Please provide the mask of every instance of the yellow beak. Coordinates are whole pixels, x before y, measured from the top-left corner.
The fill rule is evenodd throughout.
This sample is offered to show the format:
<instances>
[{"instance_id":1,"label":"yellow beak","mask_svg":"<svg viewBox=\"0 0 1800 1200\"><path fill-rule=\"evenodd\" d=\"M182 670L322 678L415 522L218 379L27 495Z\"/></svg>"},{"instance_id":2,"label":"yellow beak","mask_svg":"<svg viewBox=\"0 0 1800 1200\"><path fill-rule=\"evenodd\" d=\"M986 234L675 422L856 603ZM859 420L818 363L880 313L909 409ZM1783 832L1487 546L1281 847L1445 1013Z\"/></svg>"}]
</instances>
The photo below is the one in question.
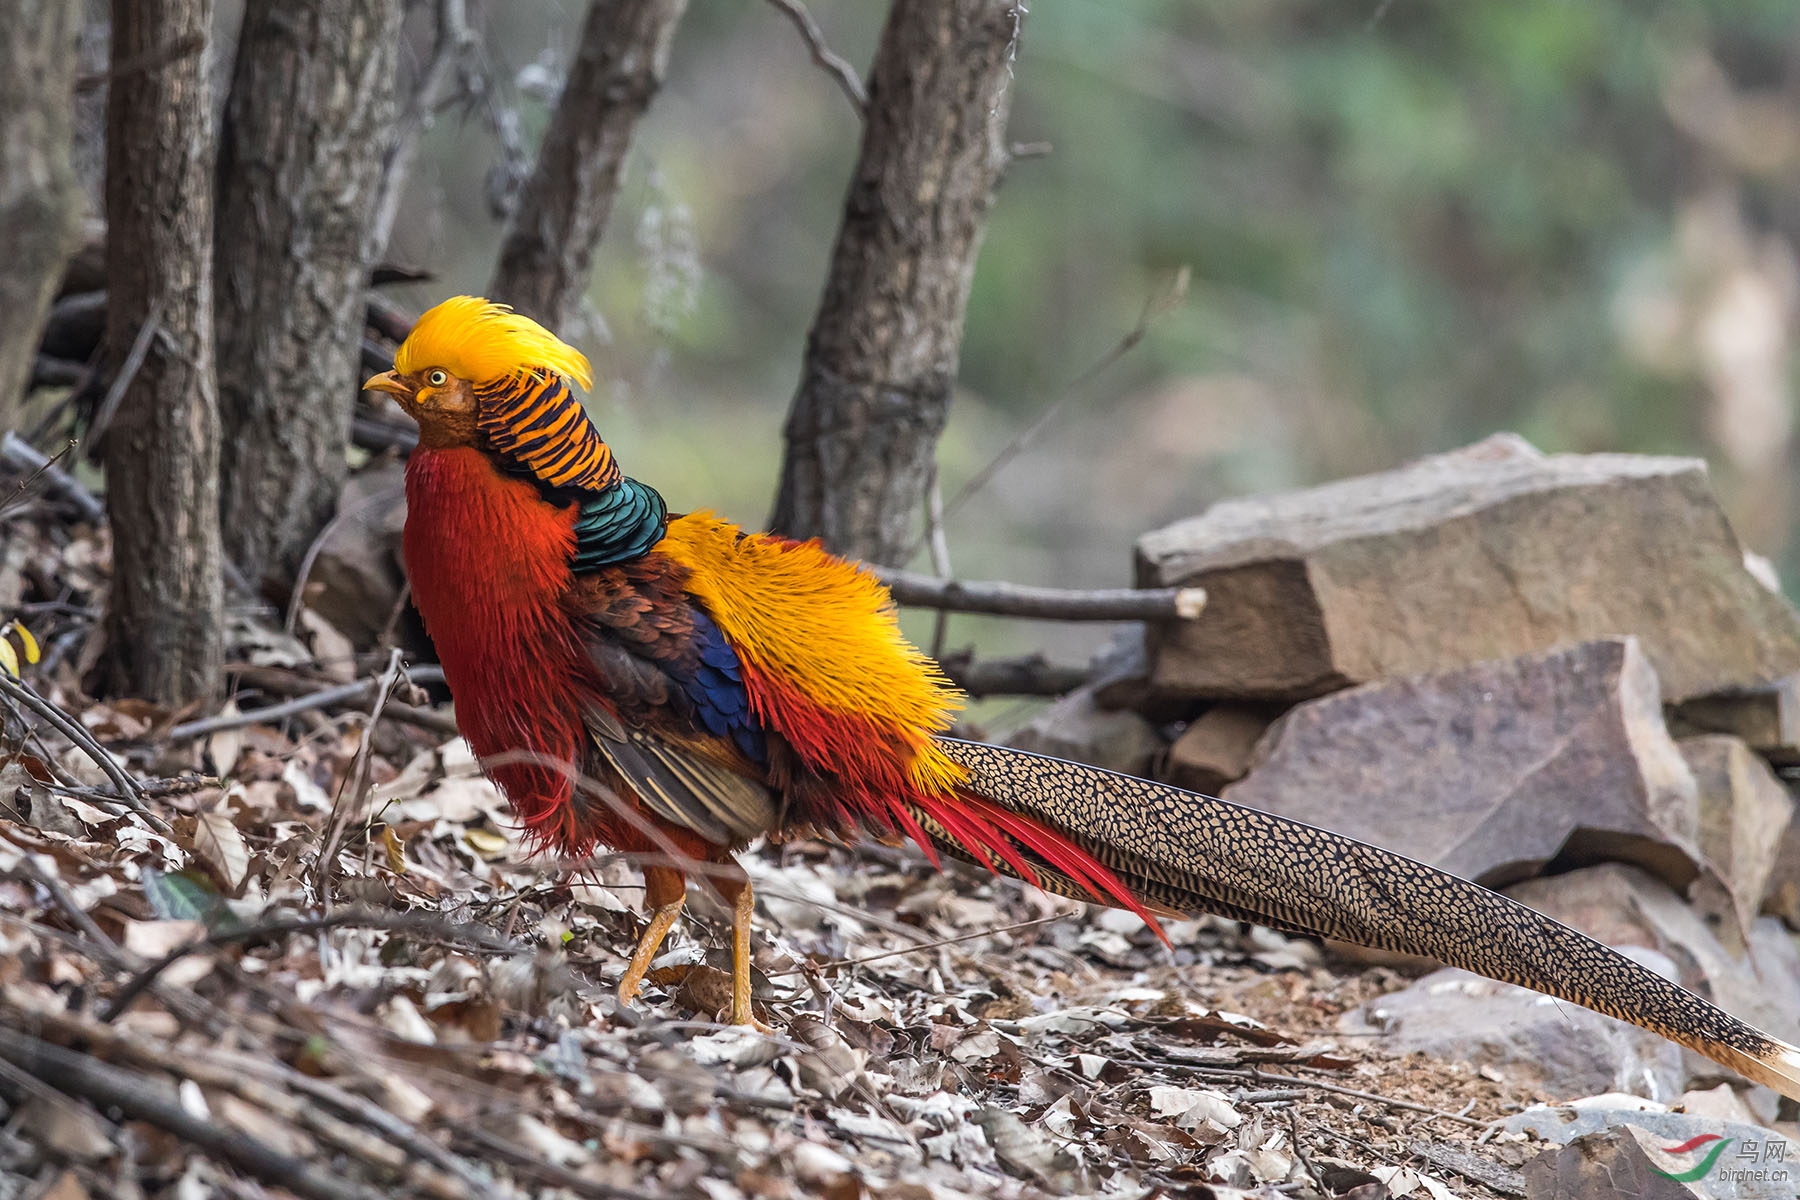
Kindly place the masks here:
<instances>
[{"instance_id":1,"label":"yellow beak","mask_svg":"<svg viewBox=\"0 0 1800 1200\"><path fill-rule=\"evenodd\" d=\"M405 396L411 394L411 390L392 370L375 375L362 385L364 391L379 391L398 396Z\"/></svg>"}]
</instances>

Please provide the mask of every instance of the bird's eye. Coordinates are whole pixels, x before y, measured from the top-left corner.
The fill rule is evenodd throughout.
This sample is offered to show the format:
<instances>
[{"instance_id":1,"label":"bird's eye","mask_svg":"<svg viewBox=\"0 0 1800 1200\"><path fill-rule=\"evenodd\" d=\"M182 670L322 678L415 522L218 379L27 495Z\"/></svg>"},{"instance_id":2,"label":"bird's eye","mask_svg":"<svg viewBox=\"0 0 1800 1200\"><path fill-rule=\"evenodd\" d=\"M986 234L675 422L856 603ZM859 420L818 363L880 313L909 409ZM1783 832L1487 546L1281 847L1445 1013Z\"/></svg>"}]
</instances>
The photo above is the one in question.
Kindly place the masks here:
<instances>
[{"instance_id":1,"label":"bird's eye","mask_svg":"<svg viewBox=\"0 0 1800 1200\"><path fill-rule=\"evenodd\" d=\"M449 378L446 372L441 369L433 369L426 375L426 381L429 386L436 387L441 387L447 384Z\"/></svg>"}]
</instances>

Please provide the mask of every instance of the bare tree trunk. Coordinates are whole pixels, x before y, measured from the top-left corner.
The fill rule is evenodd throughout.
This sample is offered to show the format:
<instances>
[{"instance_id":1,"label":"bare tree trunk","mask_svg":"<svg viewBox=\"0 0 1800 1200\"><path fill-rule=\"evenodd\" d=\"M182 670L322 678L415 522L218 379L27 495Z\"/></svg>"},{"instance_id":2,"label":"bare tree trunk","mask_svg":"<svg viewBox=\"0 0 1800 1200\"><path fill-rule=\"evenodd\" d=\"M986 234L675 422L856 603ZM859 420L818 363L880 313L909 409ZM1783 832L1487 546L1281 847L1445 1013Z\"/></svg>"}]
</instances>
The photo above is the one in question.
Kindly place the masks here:
<instances>
[{"instance_id":1,"label":"bare tree trunk","mask_svg":"<svg viewBox=\"0 0 1800 1200\"><path fill-rule=\"evenodd\" d=\"M18 402L29 378L43 321L60 275L77 244L84 203L71 163L73 89L81 0L21 0L0 27L0 244L8 248L4 269L0 269L0 435L15 426Z\"/></svg>"},{"instance_id":2,"label":"bare tree trunk","mask_svg":"<svg viewBox=\"0 0 1800 1200\"><path fill-rule=\"evenodd\" d=\"M591 260L614 202L633 131L663 80L672 39L687 0L592 0L576 57L509 227L490 288L490 295L554 328L564 324L588 286Z\"/></svg>"},{"instance_id":3,"label":"bare tree trunk","mask_svg":"<svg viewBox=\"0 0 1800 1200\"><path fill-rule=\"evenodd\" d=\"M217 368L224 441L220 483L226 554L251 583L289 580L313 537L333 514L343 481L371 249L373 216L384 153L393 129L401 0L293 0L284 4L247 4L219 149L216 254Z\"/></svg>"},{"instance_id":4,"label":"bare tree trunk","mask_svg":"<svg viewBox=\"0 0 1800 1200\"><path fill-rule=\"evenodd\" d=\"M172 706L210 695L218 688L222 658L222 570L218 499L219 418L213 366L212 195L215 153L207 55L187 54L157 62L159 51L180 39L205 38L210 25L212 0L113 0L112 58L115 70L108 101L106 194L109 292L107 343L109 367L119 374L146 326L145 351L105 435L104 457L115 563L108 619L116 686Z\"/></svg>"},{"instance_id":5,"label":"bare tree trunk","mask_svg":"<svg viewBox=\"0 0 1800 1200\"><path fill-rule=\"evenodd\" d=\"M802 378L785 429L787 447L772 527L793 537L819 537L834 551L896 566L905 555L932 475L935 444L944 427L957 369L966 303L991 195L1008 159L1004 135L1010 101L1009 66L1023 8L1011 0L895 0L873 66L863 142L818 314L810 331Z\"/></svg>"}]
</instances>

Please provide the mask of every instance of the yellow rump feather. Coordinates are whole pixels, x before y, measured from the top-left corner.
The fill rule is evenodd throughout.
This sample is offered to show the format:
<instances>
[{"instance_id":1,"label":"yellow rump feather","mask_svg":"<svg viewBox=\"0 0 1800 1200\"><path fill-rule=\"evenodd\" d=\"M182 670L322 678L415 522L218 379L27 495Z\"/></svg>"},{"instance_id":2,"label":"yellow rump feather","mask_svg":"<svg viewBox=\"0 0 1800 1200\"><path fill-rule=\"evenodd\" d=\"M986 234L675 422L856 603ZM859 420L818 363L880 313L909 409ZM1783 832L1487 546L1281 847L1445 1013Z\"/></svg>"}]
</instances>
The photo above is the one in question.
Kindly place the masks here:
<instances>
[{"instance_id":1,"label":"yellow rump feather","mask_svg":"<svg viewBox=\"0 0 1800 1200\"><path fill-rule=\"evenodd\" d=\"M916 785L937 795L961 782L966 773L938 750L933 736L948 729L963 699L936 664L904 638L886 588L871 575L813 543L797 543L767 535L750 534L706 511L672 520L655 550L690 569L687 589L699 599L746 662L830 712L872 718L898 731L915 751L909 770Z\"/></svg>"},{"instance_id":2,"label":"yellow rump feather","mask_svg":"<svg viewBox=\"0 0 1800 1200\"><path fill-rule=\"evenodd\" d=\"M423 314L395 354L395 369L402 376L435 367L478 385L524 373L552 372L591 388L592 372L588 359L531 318L482 298L463 295L446 299Z\"/></svg>"}]
</instances>

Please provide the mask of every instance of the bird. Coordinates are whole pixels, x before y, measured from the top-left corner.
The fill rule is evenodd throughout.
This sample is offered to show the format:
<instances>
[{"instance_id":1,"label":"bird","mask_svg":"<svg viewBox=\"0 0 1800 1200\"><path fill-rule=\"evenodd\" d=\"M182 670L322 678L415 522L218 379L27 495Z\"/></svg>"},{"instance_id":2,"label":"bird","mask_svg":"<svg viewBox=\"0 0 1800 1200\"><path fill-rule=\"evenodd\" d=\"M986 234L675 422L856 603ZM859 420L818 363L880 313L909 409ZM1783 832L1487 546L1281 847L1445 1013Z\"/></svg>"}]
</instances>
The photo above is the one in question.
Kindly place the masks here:
<instances>
[{"instance_id":1,"label":"bird","mask_svg":"<svg viewBox=\"0 0 1800 1200\"><path fill-rule=\"evenodd\" d=\"M734 855L759 837L913 842L934 865L951 857L1056 894L1134 912L1166 943L1161 920L1210 913L1287 932L1426 957L1582 1005L1658 1033L1789 1097L1800 1099L1800 1049L1752 1026L1622 954L1506 896L1404 856L1309 825L1146 779L950 735L962 698L937 665L904 638L888 593L871 571L810 541L744 530L709 511L673 513L656 489L625 474L574 390L593 386L589 360L530 317L476 296L452 296L422 314L385 371L363 385L392 397L420 428L407 468L403 552L414 601L439 657L460 730L514 811L529 849L581 861L601 846L643 861L648 918L617 987L629 1005L684 904L690 875L703 875L732 908L730 1022L758 1027L751 986L752 887Z\"/></svg>"}]
</instances>

